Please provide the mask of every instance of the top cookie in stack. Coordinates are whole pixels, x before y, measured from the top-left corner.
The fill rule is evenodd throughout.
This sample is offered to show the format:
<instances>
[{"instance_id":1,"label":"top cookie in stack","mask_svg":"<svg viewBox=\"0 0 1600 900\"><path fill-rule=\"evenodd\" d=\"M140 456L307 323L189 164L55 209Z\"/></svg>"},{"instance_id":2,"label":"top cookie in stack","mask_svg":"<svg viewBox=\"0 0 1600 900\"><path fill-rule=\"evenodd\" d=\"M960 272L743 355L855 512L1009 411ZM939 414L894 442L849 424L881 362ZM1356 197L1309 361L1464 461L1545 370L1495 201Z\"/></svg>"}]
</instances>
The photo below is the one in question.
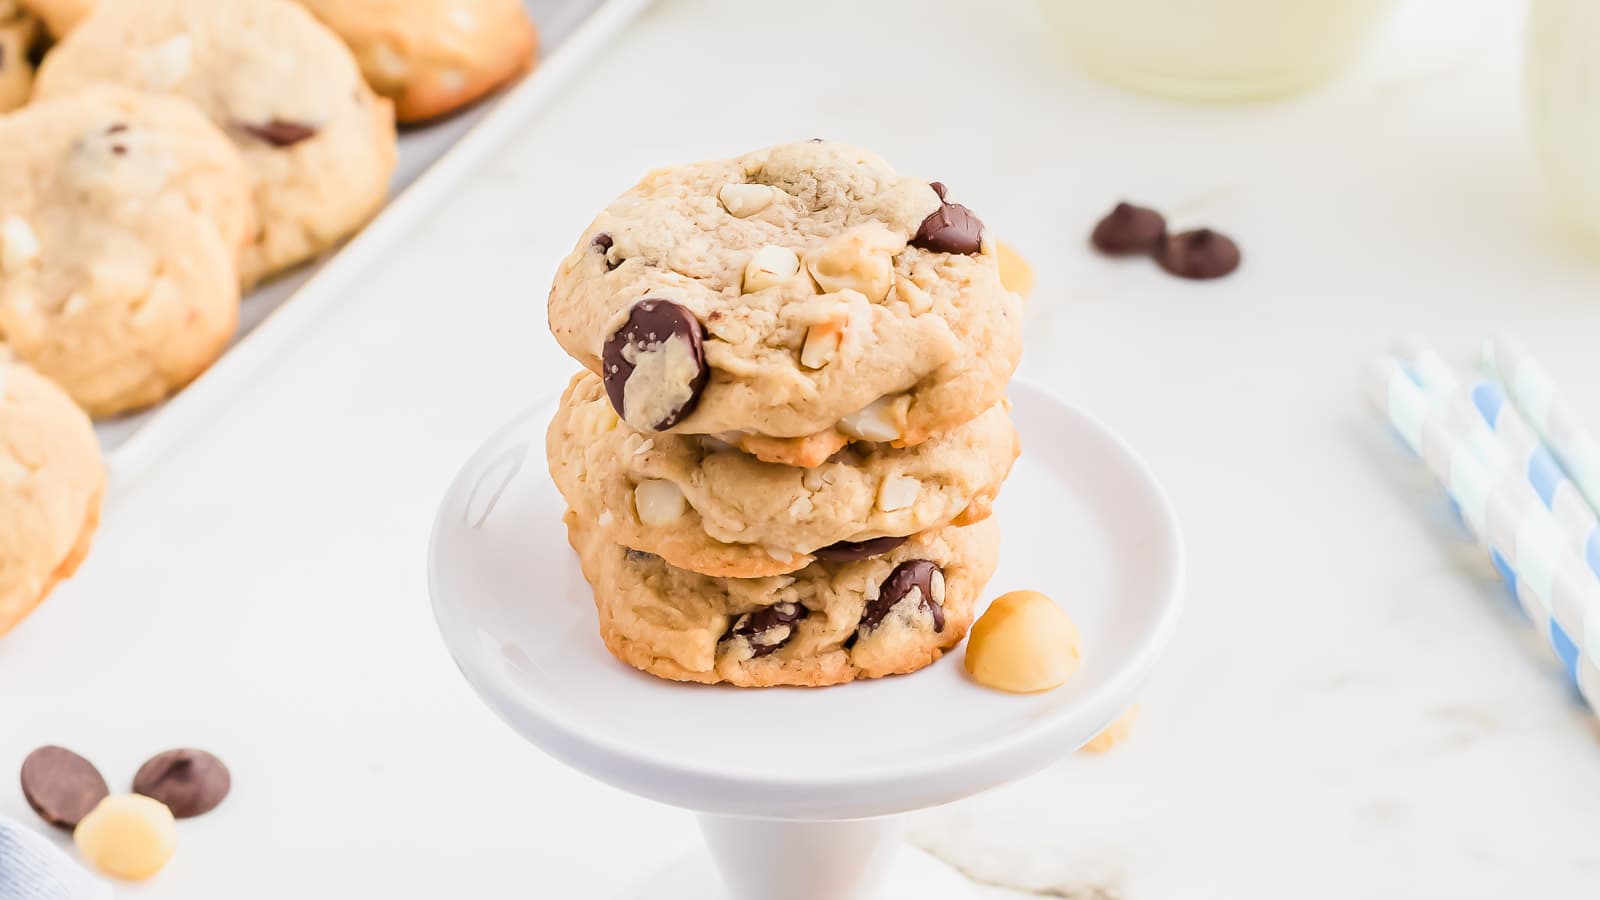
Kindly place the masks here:
<instances>
[{"instance_id":1,"label":"top cookie in stack","mask_svg":"<svg viewBox=\"0 0 1600 900\"><path fill-rule=\"evenodd\" d=\"M995 247L977 217L949 197L943 185L900 176L878 157L853 146L816 141L779 146L740 157L654 172L598 217L560 268L548 303L551 327L562 346L592 372L576 377L549 432L551 472L570 506L573 537L595 591L607 645L626 661L666 677L745 684L823 684L917 669L960 639L998 551L991 527L967 528L984 518L1019 449L1003 396L1020 354L1020 299L1002 284Z\"/></svg>"}]
</instances>

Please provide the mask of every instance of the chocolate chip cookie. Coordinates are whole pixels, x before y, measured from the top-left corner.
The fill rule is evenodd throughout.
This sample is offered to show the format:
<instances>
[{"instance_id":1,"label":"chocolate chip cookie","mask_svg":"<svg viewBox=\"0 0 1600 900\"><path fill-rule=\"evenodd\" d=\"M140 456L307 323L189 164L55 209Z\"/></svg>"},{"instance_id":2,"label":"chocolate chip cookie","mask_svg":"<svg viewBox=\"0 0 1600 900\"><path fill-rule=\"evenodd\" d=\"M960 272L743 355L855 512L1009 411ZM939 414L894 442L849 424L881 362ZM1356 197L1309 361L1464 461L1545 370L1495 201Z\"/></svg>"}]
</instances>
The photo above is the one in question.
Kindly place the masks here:
<instances>
[{"instance_id":1,"label":"chocolate chip cookie","mask_svg":"<svg viewBox=\"0 0 1600 900\"><path fill-rule=\"evenodd\" d=\"M548 458L553 479L571 508L609 541L658 554L672 565L706 574L744 578L783 574L803 568L817 559L848 561L889 551L916 533L948 524L969 524L985 518L1019 451L1018 437L1002 403L973 420L914 447L895 448L887 444L854 443L818 467L807 469L763 462L708 436L636 433L618 420L598 376L583 371L570 383L548 432Z\"/></svg>"},{"instance_id":2,"label":"chocolate chip cookie","mask_svg":"<svg viewBox=\"0 0 1600 900\"><path fill-rule=\"evenodd\" d=\"M60 580L70 577L87 553L98 523L105 478L98 443L88 419L62 390L28 367L8 358L0 346L0 638L40 604Z\"/></svg>"},{"instance_id":3,"label":"chocolate chip cookie","mask_svg":"<svg viewBox=\"0 0 1600 900\"><path fill-rule=\"evenodd\" d=\"M998 564L998 527L991 521L965 527L952 526L919 534L887 552L861 560L834 562L820 560L792 574L754 579L715 578L673 567L658 557L608 542L592 524L569 512L566 518L570 538L594 591L602 638L612 654L632 666L666 679L756 687L783 685L821 686L909 672L925 667L962 639L972 622L975 600Z\"/></svg>"},{"instance_id":4,"label":"chocolate chip cookie","mask_svg":"<svg viewBox=\"0 0 1600 900\"><path fill-rule=\"evenodd\" d=\"M253 179L260 228L241 259L241 276L245 285L306 260L357 230L382 205L397 151L392 104L369 89L348 49L305 9L284 0L116 0L103 3L49 53L38 74L34 95L45 98L66 95L96 82L113 82L185 98L200 107L238 145Z\"/></svg>"},{"instance_id":5,"label":"chocolate chip cookie","mask_svg":"<svg viewBox=\"0 0 1600 900\"><path fill-rule=\"evenodd\" d=\"M90 414L105 415L153 403L194 378L220 354L235 329L239 310L238 259L255 226L248 175L235 147L192 104L103 84L77 94L34 103L0 119L0 344L62 386Z\"/></svg>"},{"instance_id":6,"label":"chocolate chip cookie","mask_svg":"<svg viewBox=\"0 0 1600 900\"><path fill-rule=\"evenodd\" d=\"M440 116L475 101L531 64L537 44L537 32L521 0L299 0L350 46L372 88L394 102L397 116L401 122L416 122Z\"/></svg>"},{"instance_id":7,"label":"chocolate chip cookie","mask_svg":"<svg viewBox=\"0 0 1600 900\"><path fill-rule=\"evenodd\" d=\"M636 431L714 435L770 462L816 466L852 439L912 446L973 419L998 403L1021 354L1020 299L1001 283L995 246L980 220L942 184L900 176L880 158L849 145L816 141L777 146L741 157L655 171L600 214L560 268L548 301L551 329L566 351L602 377L616 412Z\"/></svg>"}]
</instances>

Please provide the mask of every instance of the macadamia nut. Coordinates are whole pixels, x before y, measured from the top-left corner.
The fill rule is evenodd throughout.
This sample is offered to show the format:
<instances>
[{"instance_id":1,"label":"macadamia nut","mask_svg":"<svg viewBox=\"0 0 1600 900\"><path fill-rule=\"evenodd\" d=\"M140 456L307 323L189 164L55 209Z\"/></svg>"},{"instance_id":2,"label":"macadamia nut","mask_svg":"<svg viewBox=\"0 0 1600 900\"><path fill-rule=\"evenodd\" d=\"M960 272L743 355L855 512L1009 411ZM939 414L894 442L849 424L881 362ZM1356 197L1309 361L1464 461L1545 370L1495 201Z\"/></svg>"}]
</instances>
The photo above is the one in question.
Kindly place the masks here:
<instances>
[{"instance_id":1,"label":"macadamia nut","mask_svg":"<svg viewBox=\"0 0 1600 900\"><path fill-rule=\"evenodd\" d=\"M1126 710L1114 721L1100 732L1081 748L1084 753L1101 754L1108 752L1116 746L1122 743L1130 736L1140 711L1137 704Z\"/></svg>"},{"instance_id":2,"label":"macadamia nut","mask_svg":"<svg viewBox=\"0 0 1600 900\"><path fill-rule=\"evenodd\" d=\"M965 668L980 684L996 689L1016 693L1034 693L1059 687L1075 674L1081 663L1080 632L1067 613L1048 597L1035 591L1022 590L1008 593L996 598L972 627L965 656Z\"/></svg>"},{"instance_id":3,"label":"macadamia nut","mask_svg":"<svg viewBox=\"0 0 1600 900\"><path fill-rule=\"evenodd\" d=\"M95 868L106 875L125 880L143 880L153 876L167 864L176 849L177 835L174 817L169 809L159 801L137 794L115 794L106 797L80 822L74 833L74 840L79 849Z\"/></svg>"}]
</instances>

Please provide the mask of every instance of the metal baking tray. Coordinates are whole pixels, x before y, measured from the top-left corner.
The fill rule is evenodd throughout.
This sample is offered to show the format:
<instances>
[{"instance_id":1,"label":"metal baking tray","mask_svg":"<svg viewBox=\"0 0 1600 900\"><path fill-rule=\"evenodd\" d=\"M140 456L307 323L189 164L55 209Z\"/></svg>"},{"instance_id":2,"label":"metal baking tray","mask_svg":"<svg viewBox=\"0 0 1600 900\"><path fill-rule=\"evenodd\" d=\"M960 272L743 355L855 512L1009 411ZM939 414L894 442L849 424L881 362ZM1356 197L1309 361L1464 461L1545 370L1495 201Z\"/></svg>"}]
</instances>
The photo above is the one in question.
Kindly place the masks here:
<instances>
[{"instance_id":1,"label":"metal baking tray","mask_svg":"<svg viewBox=\"0 0 1600 900\"><path fill-rule=\"evenodd\" d=\"M351 279L367 267L481 160L509 137L616 33L632 20L650 0L527 0L526 4L540 31L539 63L514 84L462 113L419 127L401 129L398 160L386 205L364 229L323 258L254 290L243 299L239 329L225 354L193 383L159 405L95 424L114 483L154 460L212 414L226 398L262 369L264 362L296 332L311 323L344 292Z\"/></svg>"}]
</instances>

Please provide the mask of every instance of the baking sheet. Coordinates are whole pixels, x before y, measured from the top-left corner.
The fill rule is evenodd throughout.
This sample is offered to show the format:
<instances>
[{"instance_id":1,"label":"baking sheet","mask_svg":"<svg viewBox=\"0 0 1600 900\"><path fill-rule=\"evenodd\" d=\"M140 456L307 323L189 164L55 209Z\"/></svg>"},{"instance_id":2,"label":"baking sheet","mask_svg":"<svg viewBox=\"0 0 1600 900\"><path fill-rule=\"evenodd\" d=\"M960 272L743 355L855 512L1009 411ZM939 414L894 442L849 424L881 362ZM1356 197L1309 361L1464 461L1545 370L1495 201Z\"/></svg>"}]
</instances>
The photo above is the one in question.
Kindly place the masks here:
<instances>
[{"instance_id":1,"label":"baking sheet","mask_svg":"<svg viewBox=\"0 0 1600 900\"><path fill-rule=\"evenodd\" d=\"M222 358L183 391L155 407L96 423L96 430L115 480L160 454L163 447L200 421L301 325L308 322L339 294L343 281L379 255L479 159L506 138L576 70L644 7L649 0L527 0L526 5L540 30L539 64L513 85L460 114L425 126L402 129L399 140L398 159L386 206L367 227L324 258L267 283L243 298L239 330Z\"/></svg>"}]
</instances>

